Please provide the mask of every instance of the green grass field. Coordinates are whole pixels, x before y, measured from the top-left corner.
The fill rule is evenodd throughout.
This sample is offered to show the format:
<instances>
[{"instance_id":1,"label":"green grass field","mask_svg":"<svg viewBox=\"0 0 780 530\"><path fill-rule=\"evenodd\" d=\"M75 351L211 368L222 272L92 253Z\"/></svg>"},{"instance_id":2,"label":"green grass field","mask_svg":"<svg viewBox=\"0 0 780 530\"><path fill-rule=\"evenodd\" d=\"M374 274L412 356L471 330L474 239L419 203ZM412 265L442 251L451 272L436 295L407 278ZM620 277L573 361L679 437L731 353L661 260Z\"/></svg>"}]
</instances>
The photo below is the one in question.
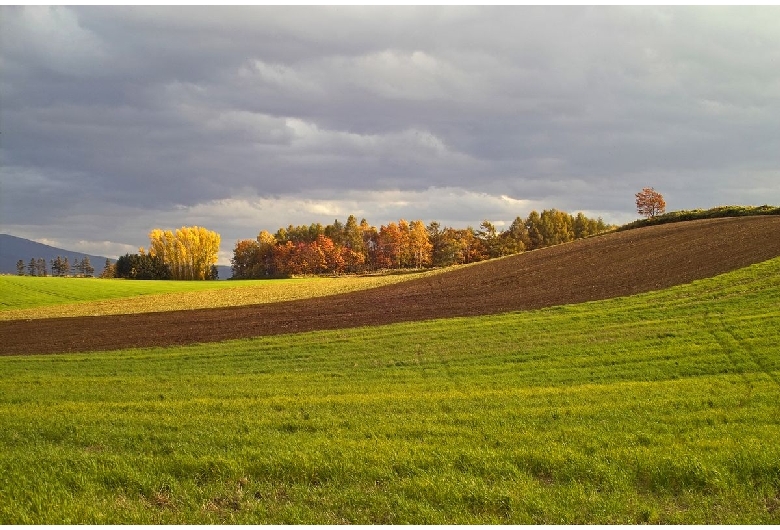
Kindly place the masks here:
<instances>
[{"instance_id":1,"label":"green grass field","mask_svg":"<svg viewBox=\"0 0 780 530\"><path fill-rule=\"evenodd\" d=\"M780 258L725 275L654 293L531 312L274 337L179 348L134 350L88 354L0 358L0 523L711 523L780 524Z\"/></svg>"},{"instance_id":2,"label":"green grass field","mask_svg":"<svg viewBox=\"0 0 780 530\"><path fill-rule=\"evenodd\" d=\"M395 283L426 275L438 274L442 270L433 270L400 274L365 276L315 277L310 278L269 280L244 280L224 282L186 281L145 281L110 279L12 276L0 276L0 320L124 314L237 306L284 301L343 293Z\"/></svg>"}]
</instances>

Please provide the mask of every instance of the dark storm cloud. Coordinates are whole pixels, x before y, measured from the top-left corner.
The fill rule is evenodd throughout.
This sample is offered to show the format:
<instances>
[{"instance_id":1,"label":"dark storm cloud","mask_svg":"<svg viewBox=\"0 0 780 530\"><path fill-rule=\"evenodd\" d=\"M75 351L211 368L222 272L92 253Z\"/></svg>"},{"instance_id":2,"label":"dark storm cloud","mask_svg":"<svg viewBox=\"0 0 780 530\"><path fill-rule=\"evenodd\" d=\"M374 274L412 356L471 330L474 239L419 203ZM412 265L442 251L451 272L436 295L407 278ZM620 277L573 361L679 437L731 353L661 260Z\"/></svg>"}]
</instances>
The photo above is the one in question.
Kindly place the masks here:
<instances>
[{"instance_id":1,"label":"dark storm cloud","mask_svg":"<svg viewBox=\"0 0 780 530\"><path fill-rule=\"evenodd\" d=\"M230 240L290 223L332 220L360 209L374 224L402 216L446 220L458 225L477 224L482 218L509 221L532 206L584 210L618 223L633 218L633 192L649 184L664 192L674 210L728 203L780 203L780 97L780 8L642 8L496 7L492 8L384 7L135 8L3 7L0 48L2 224L26 237L53 237L144 244L149 226L202 222ZM117 212L134 215L134 222L116 219Z\"/></svg>"}]
</instances>

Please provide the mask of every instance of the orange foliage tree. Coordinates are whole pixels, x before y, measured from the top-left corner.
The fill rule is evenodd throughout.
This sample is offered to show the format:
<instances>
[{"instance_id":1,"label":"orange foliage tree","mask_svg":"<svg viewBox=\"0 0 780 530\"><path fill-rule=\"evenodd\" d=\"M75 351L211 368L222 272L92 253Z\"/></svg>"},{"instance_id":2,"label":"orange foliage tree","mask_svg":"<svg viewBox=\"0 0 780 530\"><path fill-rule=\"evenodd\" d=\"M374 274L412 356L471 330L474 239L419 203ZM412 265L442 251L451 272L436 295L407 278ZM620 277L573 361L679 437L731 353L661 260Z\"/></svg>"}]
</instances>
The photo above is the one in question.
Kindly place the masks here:
<instances>
[{"instance_id":1,"label":"orange foliage tree","mask_svg":"<svg viewBox=\"0 0 780 530\"><path fill-rule=\"evenodd\" d=\"M324 227L319 223L281 228L273 235L263 230L256 239L236 242L232 261L234 278L259 278L286 277L298 275L356 273L381 269L395 269L436 267L473 262L551 245L600 233L610 228L600 219L590 219L580 212L575 219L569 214L554 209L530 213L527 219L517 217L507 231L499 232L490 221L484 221L477 232L471 227L464 229L445 227L434 221L427 228L421 220L409 222L403 219L383 225L378 230L363 218L358 224L356 216L350 215L345 224L335 220L333 224ZM169 252L161 247L160 252Z\"/></svg>"},{"instance_id":2,"label":"orange foliage tree","mask_svg":"<svg viewBox=\"0 0 780 530\"><path fill-rule=\"evenodd\" d=\"M636 204L638 213L648 218L652 218L656 216L665 213L666 204L661 194L657 192L651 187L646 187L636 194Z\"/></svg>"}]
</instances>

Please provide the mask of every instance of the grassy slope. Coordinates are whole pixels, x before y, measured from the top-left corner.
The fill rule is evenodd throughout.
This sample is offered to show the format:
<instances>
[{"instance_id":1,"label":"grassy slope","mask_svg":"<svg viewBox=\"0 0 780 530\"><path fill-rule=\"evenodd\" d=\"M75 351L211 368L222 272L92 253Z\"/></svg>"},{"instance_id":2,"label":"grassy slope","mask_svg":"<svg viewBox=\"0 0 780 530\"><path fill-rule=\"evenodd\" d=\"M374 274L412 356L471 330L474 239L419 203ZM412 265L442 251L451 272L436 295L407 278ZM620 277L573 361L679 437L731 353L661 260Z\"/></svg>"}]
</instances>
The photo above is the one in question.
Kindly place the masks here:
<instances>
[{"instance_id":1,"label":"grassy slope","mask_svg":"<svg viewBox=\"0 0 780 530\"><path fill-rule=\"evenodd\" d=\"M144 312L236 306L283 301L349 292L404 281L426 275L435 274L441 271L428 271L404 274L356 277L352 276L273 280L253 280L222 282L184 281L135 281L110 279L0 276L0 320L96 315L125 314Z\"/></svg>"},{"instance_id":2,"label":"grassy slope","mask_svg":"<svg viewBox=\"0 0 780 530\"><path fill-rule=\"evenodd\" d=\"M401 523L780 523L780 356L776 347L780 322L780 258L716 278L635 297L522 313L289 336L178 348L61 356L0 358L0 523L248 522Z\"/></svg>"}]
</instances>

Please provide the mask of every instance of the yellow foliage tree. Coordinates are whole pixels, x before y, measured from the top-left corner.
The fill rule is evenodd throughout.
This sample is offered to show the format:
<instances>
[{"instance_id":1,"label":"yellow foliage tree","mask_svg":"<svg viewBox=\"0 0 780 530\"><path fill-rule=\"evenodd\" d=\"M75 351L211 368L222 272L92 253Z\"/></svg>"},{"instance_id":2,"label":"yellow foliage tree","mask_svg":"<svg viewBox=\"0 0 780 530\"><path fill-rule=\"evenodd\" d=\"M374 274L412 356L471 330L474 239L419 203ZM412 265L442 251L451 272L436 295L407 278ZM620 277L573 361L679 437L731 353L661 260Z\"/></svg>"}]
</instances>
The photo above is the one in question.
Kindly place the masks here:
<instances>
[{"instance_id":1,"label":"yellow foliage tree","mask_svg":"<svg viewBox=\"0 0 780 530\"><path fill-rule=\"evenodd\" d=\"M413 257L415 267L420 268L431 265L432 260L433 246L430 241L427 230L424 224L421 220L414 220L409 226L409 234L410 250Z\"/></svg>"},{"instance_id":2,"label":"yellow foliage tree","mask_svg":"<svg viewBox=\"0 0 780 530\"><path fill-rule=\"evenodd\" d=\"M173 279L182 280L204 280L212 278L212 267L217 261L221 238L219 234L198 226L178 228L175 232L169 230L153 229L149 234L150 242L149 255L158 256L170 267Z\"/></svg>"}]
</instances>

